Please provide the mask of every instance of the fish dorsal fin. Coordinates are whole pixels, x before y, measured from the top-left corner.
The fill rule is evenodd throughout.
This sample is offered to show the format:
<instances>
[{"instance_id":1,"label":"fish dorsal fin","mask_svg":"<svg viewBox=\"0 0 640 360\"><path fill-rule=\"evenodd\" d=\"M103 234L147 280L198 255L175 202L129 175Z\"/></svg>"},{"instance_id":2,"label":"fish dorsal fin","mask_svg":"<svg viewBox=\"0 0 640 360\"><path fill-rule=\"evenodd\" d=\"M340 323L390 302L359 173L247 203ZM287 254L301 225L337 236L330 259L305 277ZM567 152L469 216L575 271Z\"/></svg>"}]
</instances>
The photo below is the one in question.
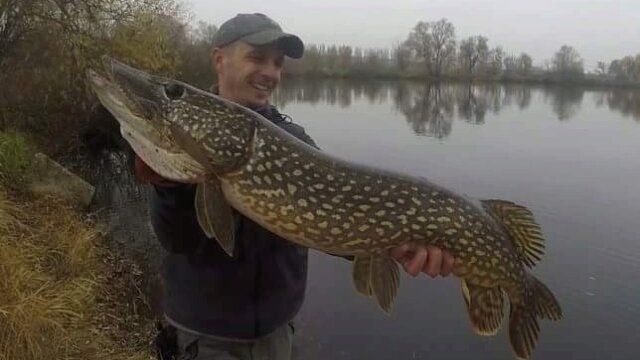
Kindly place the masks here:
<instances>
[{"instance_id":1,"label":"fish dorsal fin","mask_svg":"<svg viewBox=\"0 0 640 360\"><path fill-rule=\"evenodd\" d=\"M508 201L500 200L483 200L482 203L485 209L504 229L508 234L519 254L521 259L525 265L532 267L541 259L544 253L544 240L539 226L536 222L533 215L530 210L523 206Z\"/></svg>"}]
</instances>

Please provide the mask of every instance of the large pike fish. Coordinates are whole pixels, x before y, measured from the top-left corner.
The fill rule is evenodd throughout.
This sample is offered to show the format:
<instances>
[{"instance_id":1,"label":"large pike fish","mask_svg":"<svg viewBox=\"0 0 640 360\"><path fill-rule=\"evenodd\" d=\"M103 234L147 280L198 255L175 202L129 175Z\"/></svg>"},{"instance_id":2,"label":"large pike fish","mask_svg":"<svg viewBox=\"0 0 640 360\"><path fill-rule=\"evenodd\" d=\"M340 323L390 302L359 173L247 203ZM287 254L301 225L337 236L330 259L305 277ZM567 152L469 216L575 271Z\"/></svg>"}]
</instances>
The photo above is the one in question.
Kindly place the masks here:
<instances>
[{"instance_id":1,"label":"large pike fish","mask_svg":"<svg viewBox=\"0 0 640 360\"><path fill-rule=\"evenodd\" d=\"M122 135L144 161L160 175L176 181L197 184L195 203L199 224L208 236L216 239L227 253L233 254L234 245L233 208L291 242L332 254L353 256L353 279L358 292L374 299L385 312L390 312L399 284L398 264L387 254L390 248L404 244L435 245L452 253L456 259L453 273L462 280L462 293L472 328L479 335L496 335L503 320L505 298L509 303L509 337L514 354L521 359L530 359L540 331L538 319L559 320L562 316L561 308L550 290L527 271L543 256L544 243L540 228L527 208L508 201L498 200L472 200L421 178L351 163L319 151L294 137L251 110L176 80L151 75L109 58L103 58L106 78L90 70L88 80L101 101L120 123Z\"/></svg>"}]
</instances>

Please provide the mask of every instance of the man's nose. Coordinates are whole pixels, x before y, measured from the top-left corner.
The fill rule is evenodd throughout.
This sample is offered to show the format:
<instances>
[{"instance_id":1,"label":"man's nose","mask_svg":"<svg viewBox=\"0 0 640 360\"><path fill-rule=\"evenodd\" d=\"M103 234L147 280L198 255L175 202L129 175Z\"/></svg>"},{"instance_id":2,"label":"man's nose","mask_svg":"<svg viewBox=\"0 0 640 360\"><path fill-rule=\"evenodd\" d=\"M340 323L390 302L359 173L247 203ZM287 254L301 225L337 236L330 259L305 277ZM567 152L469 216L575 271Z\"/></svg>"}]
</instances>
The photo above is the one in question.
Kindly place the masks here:
<instances>
[{"instance_id":1,"label":"man's nose","mask_svg":"<svg viewBox=\"0 0 640 360\"><path fill-rule=\"evenodd\" d=\"M281 72L281 67L274 63L267 63L262 69L262 73L263 75L268 77L272 80L274 81L278 81L280 80Z\"/></svg>"}]
</instances>

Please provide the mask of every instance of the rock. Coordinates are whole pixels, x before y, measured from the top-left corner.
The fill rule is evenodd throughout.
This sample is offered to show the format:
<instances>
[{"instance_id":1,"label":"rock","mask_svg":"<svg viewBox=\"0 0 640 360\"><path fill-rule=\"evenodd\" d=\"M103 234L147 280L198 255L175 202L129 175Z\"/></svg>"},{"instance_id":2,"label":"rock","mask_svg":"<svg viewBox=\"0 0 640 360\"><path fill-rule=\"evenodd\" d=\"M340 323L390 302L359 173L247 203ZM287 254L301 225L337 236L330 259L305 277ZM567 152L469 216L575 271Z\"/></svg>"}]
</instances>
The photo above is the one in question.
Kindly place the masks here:
<instances>
[{"instance_id":1,"label":"rock","mask_svg":"<svg viewBox=\"0 0 640 360\"><path fill-rule=\"evenodd\" d=\"M50 158L40 152L35 155L32 167L28 174L27 183L28 190L37 196L53 195L78 206L87 207L91 202L95 192L95 188L84 180L71 172Z\"/></svg>"}]
</instances>

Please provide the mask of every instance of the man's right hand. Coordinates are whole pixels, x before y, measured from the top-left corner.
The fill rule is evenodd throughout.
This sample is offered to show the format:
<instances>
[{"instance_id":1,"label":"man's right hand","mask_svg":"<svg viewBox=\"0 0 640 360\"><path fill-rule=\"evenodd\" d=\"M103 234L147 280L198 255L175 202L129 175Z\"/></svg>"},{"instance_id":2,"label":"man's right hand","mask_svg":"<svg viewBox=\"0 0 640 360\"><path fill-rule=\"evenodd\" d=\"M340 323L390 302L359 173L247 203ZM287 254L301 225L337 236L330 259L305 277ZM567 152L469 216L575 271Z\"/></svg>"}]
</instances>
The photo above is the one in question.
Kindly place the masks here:
<instances>
[{"instance_id":1,"label":"man's right hand","mask_svg":"<svg viewBox=\"0 0 640 360\"><path fill-rule=\"evenodd\" d=\"M136 179L139 183L146 184L151 184L161 186L165 186L169 187L182 185L181 183L169 180L164 178L158 174L150 167L136 154L135 156L134 173Z\"/></svg>"}]
</instances>

